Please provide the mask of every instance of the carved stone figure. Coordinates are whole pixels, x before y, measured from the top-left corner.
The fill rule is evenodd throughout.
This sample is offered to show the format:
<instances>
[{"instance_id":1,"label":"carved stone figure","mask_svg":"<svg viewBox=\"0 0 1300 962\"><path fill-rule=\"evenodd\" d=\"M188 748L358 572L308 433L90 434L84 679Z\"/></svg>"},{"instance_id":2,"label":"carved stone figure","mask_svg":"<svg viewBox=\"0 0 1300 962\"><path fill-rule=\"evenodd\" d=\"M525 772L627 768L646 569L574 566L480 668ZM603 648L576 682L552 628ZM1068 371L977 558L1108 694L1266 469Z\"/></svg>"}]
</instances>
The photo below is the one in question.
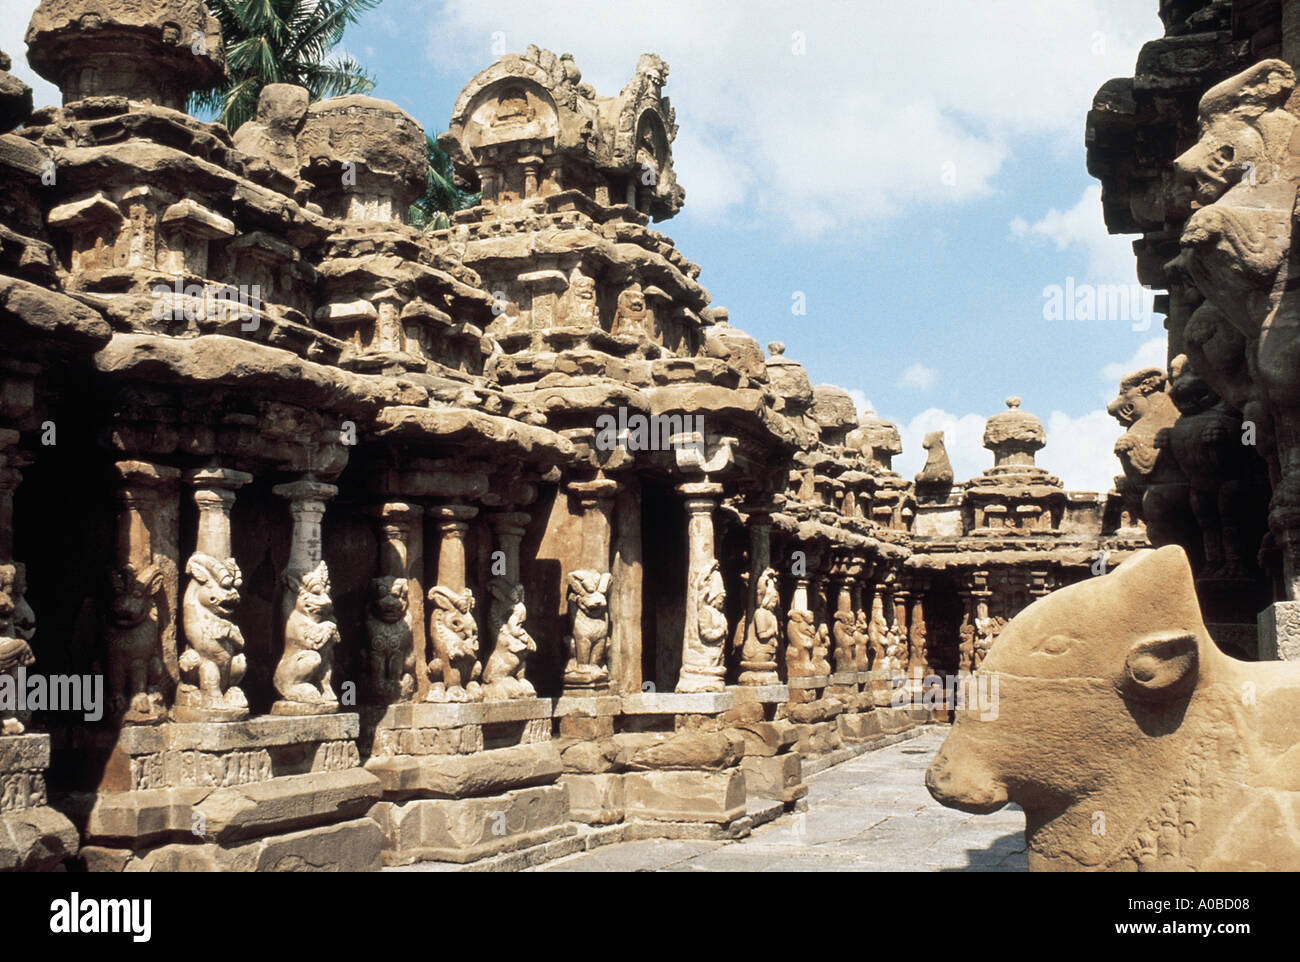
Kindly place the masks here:
<instances>
[{"instance_id":1,"label":"carved stone figure","mask_svg":"<svg viewBox=\"0 0 1300 962\"><path fill-rule=\"evenodd\" d=\"M582 272L581 268L574 268L570 276L568 289L560 300L557 310L558 320L564 326L592 329L599 327L600 322L596 280Z\"/></svg>"},{"instance_id":2,"label":"carved stone figure","mask_svg":"<svg viewBox=\"0 0 1300 962\"><path fill-rule=\"evenodd\" d=\"M680 692L722 690L724 671L724 644L727 633L727 621L724 608L726 593L719 563L715 560L700 571L688 589L693 594L695 616L693 630L686 634L681 675L676 691Z\"/></svg>"},{"instance_id":3,"label":"carved stone figure","mask_svg":"<svg viewBox=\"0 0 1300 962\"><path fill-rule=\"evenodd\" d=\"M1174 425L1157 436L1157 446L1168 446L1189 484L1191 506L1199 526L1204 552L1204 565L1198 576L1208 579L1242 579L1253 574L1260 532L1252 531L1249 515L1257 500L1253 475L1255 456L1249 445L1242 444L1243 428L1241 416L1226 405L1190 365L1182 355L1173 362L1171 396L1181 415Z\"/></svg>"},{"instance_id":4,"label":"carved stone figure","mask_svg":"<svg viewBox=\"0 0 1300 962\"><path fill-rule=\"evenodd\" d=\"M1184 227L1177 267L1247 341L1248 364L1257 390L1242 412L1247 421L1268 424L1263 433L1275 449L1265 450L1275 482L1269 517L1271 533L1283 553L1284 581L1289 598L1300 597L1300 366L1295 362L1300 349L1300 297L1296 290L1291 244L1295 198L1300 182L1300 154L1293 148L1300 128L1300 110L1291 101L1297 83L1293 69L1282 60L1265 60L1207 90L1200 103L1200 139L1174 163L1185 185L1190 189L1196 209Z\"/></svg>"},{"instance_id":5,"label":"carved stone figure","mask_svg":"<svg viewBox=\"0 0 1300 962\"><path fill-rule=\"evenodd\" d=\"M814 638L813 658L812 656L814 674L820 676L829 676L832 672L832 667L830 661L830 634L828 626L824 623L819 623Z\"/></svg>"},{"instance_id":6,"label":"carved stone figure","mask_svg":"<svg viewBox=\"0 0 1300 962\"><path fill-rule=\"evenodd\" d=\"M428 672L432 685L425 700L438 703L451 702L461 703L481 700L483 696L480 680L482 667L478 659L478 629L474 616L475 600L470 587L458 592L443 586L435 586L428 592L428 600L435 605L432 618L434 657L429 664Z\"/></svg>"},{"instance_id":7,"label":"carved stone figure","mask_svg":"<svg viewBox=\"0 0 1300 962\"><path fill-rule=\"evenodd\" d=\"M187 561L186 572L190 578L182 602L183 624L187 647L178 660L181 677L176 699L176 715L183 719L231 720L245 717L248 712L247 698L238 686L246 671L243 636L233 618L239 603L242 576L234 559L220 560L197 552Z\"/></svg>"},{"instance_id":8,"label":"carved stone figure","mask_svg":"<svg viewBox=\"0 0 1300 962\"><path fill-rule=\"evenodd\" d=\"M372 598L367 611L366 626L370 647L372 685L376 694L386 700L399 699L408 700L415 692L415 669L412 627L409 620L409 587L407 579L393 576L385 576L371 580Z\"/></svg>"},{"instance_id":9,"label":"carved stone figure","mask_svg":"<svg viewBox=\"0 0 1300 962\"><path fill-rule=\"evenodd\" d=\"M1009 623L983 668L1000 681L994 704L966 705L926 775L927 788L940 803L982 815L1013 801L1024 809L1030 870L1216 871L1300 868L1300 798L1293 760L1300 749L1300 724L1294 707L1300 697L1300 669L1291 664L1240 662L1222 653L1204 626L1187 556L1179 546L1136 555L1107 577L1090 578L1039 599ZM1244 690L1253 696L1246 711L1241 707Z\"/></svg>"},{"instance_id":10,"label":"carved stone figure","mask_svg":"<svg viewBox=\"0 0 1300 962\"><path fill-rule=\"evenodd\" d=\"M1187 483L1172 455L1163 452L1155 443L1160 431L1173 425L1178 417L1178 412L1167 392L1167 376L1160 368L1150 367L1126 375L1121 382L1119 396L1109 403L1107 411L1128 430L1116 443L1114 451L1124 470L1125 480L1124 498L1131 516L1141 517L1146 524L1149 538L1153 544L1160 545L1182 542L1191 530Z\"/></svg>"},{"instance_id":11,"label":"carved stone figure","mask_svg":"<svg viewBox=\"0 0 1300 962\"><path fill-rule=\"evenodd\" d=\"M615 316L611 328L611 333L617 335L650 334L649 314L644 293L640 285L635 283L625 289L618 297Z\"/></svg>"},{"instance_id":12,"label":"carved stone figure","mask_svg":"<svg viewBox=\"0 0 1300 962\"><path fill-rule=\"evenodd\" d=\"M110 710L115 715L123 715L126 722L141 723L161 721L166 715L163 690L168 678L164 658L170 661L173 673L177 670L175 652L164 653L160 635L158 599L163 589L164 575L159 566L153 563L138 572L129 564L110 571L112 594L109 604L107 634Z\"/></svg>"},{"instance_id":13,"label":"carved stone figure","mask_svg":"<svg viewBox=\"0 0 1300 962\"><path fill-rule=\"evenodd\" d=\"M332 616L329 573L325 561L320 561L314 569L297 577L286 576L286 590L296 591L296 599L286 622L284 651L274 674L274 684L281 697L272 712L287 714L321 714L337 710L338 700L332 687L333 651L340 639L338 627Z\"/></svg>"},{"instance_id":14,"label":"carved stone figure","mask_svg":"<svg viewBox=\"0 0 1300 962\"><path fill-rule=\"evenodd\" d=\"M523 625L527 616L523 586L501 576L493 579L489 586L492 599L489 623L496 626L494 649L482 673L486 699L511 699L536 696L535 687L524 676L528 655L537 651L536 643Z\"/></svg>"},{"instance_id":15,"label":"carved stone figure","mask_svg":"<svg viewBox=\"0 0 1300 962\"><path fill-rule=\"evenodd\" d=\"M872 598L871 616L868 628L868 632L870 648L870 667L872 671L887 671L889 667L887 661L887 651L889 626L885 614L883 594L879 591Z\"/></svg>"},{"instance_id":16,"label":"carved stone figure","mask_svg":"<svg viewBox=\"0 0 1300 962\"><path fill-rule=\"evenodd\" d=\"M816 674L814 656L817 633L814 614L807 609L793 608L787 612L787 642L786 655L787 677L792 678L812 677Z\"/></svg>"},{"instance_id":17,"label":"carved stone figure","mask_svg":"<svg viewBox=\"0 0 1300 962\"><path fill-rule=\"evenodd\" d=\"M35 615L25 598L26 588L26 570L24 565L16 563L0 564L0 675L11 674L17 669L31 667L36 661L31 645L35 632ZM25 730L25 716L17 712L5 712L0 717L0 733L7 735L22 734Z\"/></svg>"},{"instance_id":18,"label":"carved stone figure","mask_svg":"<svg viewBox=\"0 0 1300 962\"><path fill-rule=\"evenodd\" d=\"M937 431L926 434L922 447L927 451L927 461L921 472L916 477L917 484L945 485L950 484L954 481L954 472L946 450L944 432Z\"/></svg>"},{"instance_id":19,"label":"carved stone figure","mask_svg":"<svg viewBox=\"0 0 1300 962\"><path fill-rule=\"evenodd\" d=\"M834 613L832 632L833 644L834 672L843 673L856 671L856 662L854 646L854 635L855 619L853 611L839 610Z\"/></svg>"},{"instance_id":20,"label":"carved stone figure","mask_svg":"<svg viewBox=\"0 0 1300 962\"><path fill-rule=\"evenodd\" d=\"M742 651L740 680L742 684L776 684L777 651L780 635L778 612L780 601L777 576L774 570L768 567L761 574L757 583L755 608L751 633L745 639Z\"/></svg>"},{"instance_id":21,"label":"carved stone figure","mask_svg":"<svg viewBox=\"0 0 1300 962\"><path fill-rule=\"evenodd\" d=\"M871 659L871 633L866 611L861 609L856 612L853 631L854 670L858 672L865 672L869 670Z\"/></svg>"},{"instance_id":22,"label":"carved stone figure","mask_svg":"<svg viewBox=\"0 0 1300 962\"><path fill-rule=\"evenodd\" d=\"M975 641L977 632L969 611L965 611L958 629L958 672L973 672L975 665Z\"/></svg>"},{"instance_id":23,"label":"carved stone figure","mask_svg":"<svg viewBox=\"0 0 1300 962\"><path fill-rule=\"evenodd\" d=\"M605 661L609 630L607 599L611 578L610 574L587 570L580 570L569 573L567 598L571 620L570 632L565 642L570 656L565 671L565 686L573 688L598 688L608 685L609 676Z\"/></svg>"}]
</instances>

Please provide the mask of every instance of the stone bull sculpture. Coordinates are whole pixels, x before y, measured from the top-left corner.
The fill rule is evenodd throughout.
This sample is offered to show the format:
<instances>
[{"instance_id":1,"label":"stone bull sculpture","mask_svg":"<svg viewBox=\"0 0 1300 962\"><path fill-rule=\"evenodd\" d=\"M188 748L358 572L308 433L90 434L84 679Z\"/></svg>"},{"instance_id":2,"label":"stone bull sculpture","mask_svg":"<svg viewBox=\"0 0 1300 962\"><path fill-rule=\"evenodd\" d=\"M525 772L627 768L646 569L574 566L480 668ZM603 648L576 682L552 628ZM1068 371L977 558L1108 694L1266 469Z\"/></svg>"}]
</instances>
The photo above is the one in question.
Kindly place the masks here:
<instances>
[{"instance_id":1,"label":"stone bull sculpture","mask_svg":"<svg viewBox=\"0 0 1300 962\"><path fill-rule=\"evenodd\" d=\"M1136 555L1112 574L1068 587L1037 601L1004 628L979 671L998 673L998 706L962 711L925 777L930 793L946 806L980 815L1013 802L1024 808L1030 870L1300 870L1300 664L1240 662L1220 652L1202 622L1187 557L1177 545Z\"/></svg>"}]
</instances>

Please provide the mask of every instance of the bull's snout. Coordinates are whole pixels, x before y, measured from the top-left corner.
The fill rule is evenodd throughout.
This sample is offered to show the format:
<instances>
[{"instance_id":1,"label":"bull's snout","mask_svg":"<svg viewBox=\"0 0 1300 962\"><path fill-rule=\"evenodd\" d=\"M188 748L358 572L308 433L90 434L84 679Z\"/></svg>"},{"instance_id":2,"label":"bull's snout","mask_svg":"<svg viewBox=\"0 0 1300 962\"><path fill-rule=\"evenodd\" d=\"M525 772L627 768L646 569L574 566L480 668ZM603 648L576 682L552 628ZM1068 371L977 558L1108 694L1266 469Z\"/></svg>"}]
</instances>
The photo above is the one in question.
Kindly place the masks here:
<instances>
[{"instance_id":1,"label":"bull's snout","mask_svg":"<svg viewBox=\"0 0 1300 962\"><path fill-rule=\"evenodd\" d=\"M1007 789L979 761L966 754L952 753L947 741L927 770L925 778L926 786L932 797L947 807L974 814L990 814L1008 803Z\"/></svg>"}]
</instances>

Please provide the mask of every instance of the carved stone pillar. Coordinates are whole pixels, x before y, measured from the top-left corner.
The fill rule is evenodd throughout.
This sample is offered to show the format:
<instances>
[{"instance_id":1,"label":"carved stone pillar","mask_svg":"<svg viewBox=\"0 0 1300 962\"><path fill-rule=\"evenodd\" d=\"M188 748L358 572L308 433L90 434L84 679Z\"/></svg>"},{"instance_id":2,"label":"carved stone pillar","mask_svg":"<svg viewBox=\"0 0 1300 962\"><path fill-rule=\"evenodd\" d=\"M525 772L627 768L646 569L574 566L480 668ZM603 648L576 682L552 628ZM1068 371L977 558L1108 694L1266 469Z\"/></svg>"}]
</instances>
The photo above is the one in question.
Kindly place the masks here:
<instances>
[{"instance_id":1,"label":"carved stone pillar","mask_svg":"<svg viewBox=\"0 0 1300 962\"><path fill-rule=\"evenodd\" d=\"M488 641L493 647L484 669L483 680L486 699L510 699L536 696L535 688L526 678L526 665L529 656L536 651L536 643L526 630L525 623L527 612L523 587L520 576L520 547L531 515L523 512L499 512L489 516L489 523L494 533L495 547L492 557L489 593Z\"/></svg>"},{"instance_id":2,"label":"carved stone pillar","mask_svg":"<svg viewBox=\"0 0 1300 962\"><path fill-rule=\"evenodd\" d=\"M911 675L919 674L923 679L929 670L927 643L927 632L924 613L924 593L922 589L913 593L911 601L911 619L909 629L909 653L908 670Z\"/></svg>"},{"instance_id":3,"label":"carved stone pillar","mask_svg":"<svg viewBox=\"0 0 1300 962\"><path fill-rule=\"evenodd\" d=\"M465 538L469 521L478 515L478 508L460 504L449 504L433 508L430 513L438 526L439 546L436 584L429 590L428 599L433 606L430 628L433 650L428 669L430 685L426 700L433 702L455 702L478 701L482 699L481 677L482 667L479 659L478 632L473 591L467 586Z\"/></svg>"},{"instance_id":4,"label":"carved stone pillar","mask_svg":"<svg viewBox=\"0 0 1300 962\"><path fill-rule=\"evenodd\" d=\"M831 633L832 641L833 669L836 674L857 673L854 642L855 615L853 599L856 579L848 574L839 579L834 612L832 616Z\"/></svg>"},{"instance_id":5,"label":"carved stone pillar","mask_svg":"<svg viewBox=\"0 0 1300 962\"><path fill-rule=\"evenodd\" d=\"M777 654L780 638L779 605L780 601L777 577L771 566L771 505L746 506L750 538L750 572L739 680L741 685L762 686L779 684Z\"/></svg>"},{"instance_id":6,"label":"carved stone pillar","mask_svg":"<svg viewBox=\"0 0 1300 962\"><path fill-rule=\"evenodd\" d=\"M241 596L242 574L232 555L230 517L238 489L253 480L251 474L212 466L190 471L186 476L199 512L195 553L189 559L185 569L189 579L182 602L183 628L187 646L178 659L180 679L172 715L177 721L205 721L238 720L249 716L246 697L239 686L246 669L243 635L233 619Z\"/></svg>"},{"instance_id":7,"label":"carved stone pillar","mask_svg":"<svg viewBox=\"0 0 1300 962\"><path fill-rule=\"evenodd\" d=\"M176 491L180 470L138 461L122 461L114 466L122 484L117 493L119 507L115 564L109 573L112 591L105 624L110 712L130 724L161 722L166 717L167 697L180 678L177 657L177 615L179 595L178 514Z\"/></svg>"},{"instance_id":8,"label":"carved stone pillar","mask_svg":"<svg viewBox=\"0 0 1300 962\"><path fill-rule=\"evenodd\" d=\"M688 575L681 671L675 691L680 693L725 691L724 649L727 632L723 578L715 555L713 513L723 492L722 485L711 482L690 482L678 486L677 491L685 497L688 522Z\"/></svg>"},{"instance_id":9,"label":"carved stone pillar","mask_svg":"<svg viewBox=\"0 0 1300 962\"><path fill-rule=\"evenodd\" d=\"M308 478L274 487L273 492L289 501L292 523L290 554L284 574L284 593L281 606L284 619L284 648L274 675L274 685L282 697L272 705L272 715L311 715L332 713L338 709L338 700L332 686L334 649L340 639L333 613L329 573L323 558L322 524L327 502L337 494L337 487Z\"/></svg>"},{"instance_id":10,"label":"carved stone pillar","mask_svg":"<svg viewBox=\"0 0 1300 962\"><path fill-rule=\"evenodd\" d=\"M827 576L823 571L817 571L810 580L811 594L811 609L815 615L814 622L816 630L813 654L813 673L818 676L829 676L833 670L830 660L830 629L827 613L828 606L826 590Z\"/></svg>"},{"instance_id":11,"label":"carved stone pillar","mask_svg":"<svg viewBox=\"0 0 1300 962\"><path fill-rule=\"evenodd\" d=\"M379 524L379 559L377 576L372 580L365 625L369 643L370 693L382 704L412 700L421 687L417 684L416 651L423 652L426 638L423 617L422 570L423 548L423 508L411 503L392 500L375 509Z\"/></svg>"},{"instance_id":12,"label":"carved stone pillar","mask_svg":"<svg viewBox=\"0 0 1300 962\"><path fill-rule=\"evenodd\" d=\"M610 675L607 665L610 628L609 619L611 523L610 517L619 484L611 479L600 478L588 481L571 482L567 488L579 500L582 531L581 567L570 572L567 579L567 602L571 623L566 642L570 656L564 674L565 693L573 695L587 695L609 691Z\"/></svg>"}]
</instances>

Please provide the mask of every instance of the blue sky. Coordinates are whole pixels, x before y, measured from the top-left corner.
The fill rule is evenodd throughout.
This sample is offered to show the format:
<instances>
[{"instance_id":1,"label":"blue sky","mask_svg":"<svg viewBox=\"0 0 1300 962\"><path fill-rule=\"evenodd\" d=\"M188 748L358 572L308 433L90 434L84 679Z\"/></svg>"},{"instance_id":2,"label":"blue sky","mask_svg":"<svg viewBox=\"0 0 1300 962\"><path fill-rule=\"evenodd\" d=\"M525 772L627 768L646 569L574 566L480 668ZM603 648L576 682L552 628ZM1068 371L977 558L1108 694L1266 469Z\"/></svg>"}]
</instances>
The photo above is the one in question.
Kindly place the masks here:
<instances>
[{"instance_id":1,"label":"blue sky","mask_svg":"<svg viewBox=\"0 0 1300 962\"><path fill-rule=\"evenodd\" d=\"M658 52L671 67L668 87L681 129L675 149L676 175L688 192L684 212L660 226L702 270L701 280L738 325L765 343L780 339L816 383L836 383L902 427L906 452L895 465L910 475L924 462L919 442L926 430L944 429L959 480L991 465L991 455L979 446L984 421L1013 393L1048 425L1049 444L1038 460L1075 489L1105 490L1120 467L1109 452L1121 429L1103 410L1124 371L1164 360L1160 325L1136 331L1142 320L1044 320L1044 289L1050 285L1135 285L1130 239L1105 236L1097 185L1085 170L1084 123L1093 92L1109 77L1131 75L1139 46L1161 34L1156 0L815 0L795 4L763 0L530 0L386 0L349 32L344 44L378 80L375 95L394 100L434 133L445 130L453 102L466 81L503 51L521 51L530 43L573 54L587 81L611 96L631 77L639 53ZM25 80L37 80L23 61L22 30L36 0L7 0L0 42ZM806 295L807 315L791 314L796 291ZM36 101L52 102L56 92L41 82Z\"/></svg>"}]
</instances>

